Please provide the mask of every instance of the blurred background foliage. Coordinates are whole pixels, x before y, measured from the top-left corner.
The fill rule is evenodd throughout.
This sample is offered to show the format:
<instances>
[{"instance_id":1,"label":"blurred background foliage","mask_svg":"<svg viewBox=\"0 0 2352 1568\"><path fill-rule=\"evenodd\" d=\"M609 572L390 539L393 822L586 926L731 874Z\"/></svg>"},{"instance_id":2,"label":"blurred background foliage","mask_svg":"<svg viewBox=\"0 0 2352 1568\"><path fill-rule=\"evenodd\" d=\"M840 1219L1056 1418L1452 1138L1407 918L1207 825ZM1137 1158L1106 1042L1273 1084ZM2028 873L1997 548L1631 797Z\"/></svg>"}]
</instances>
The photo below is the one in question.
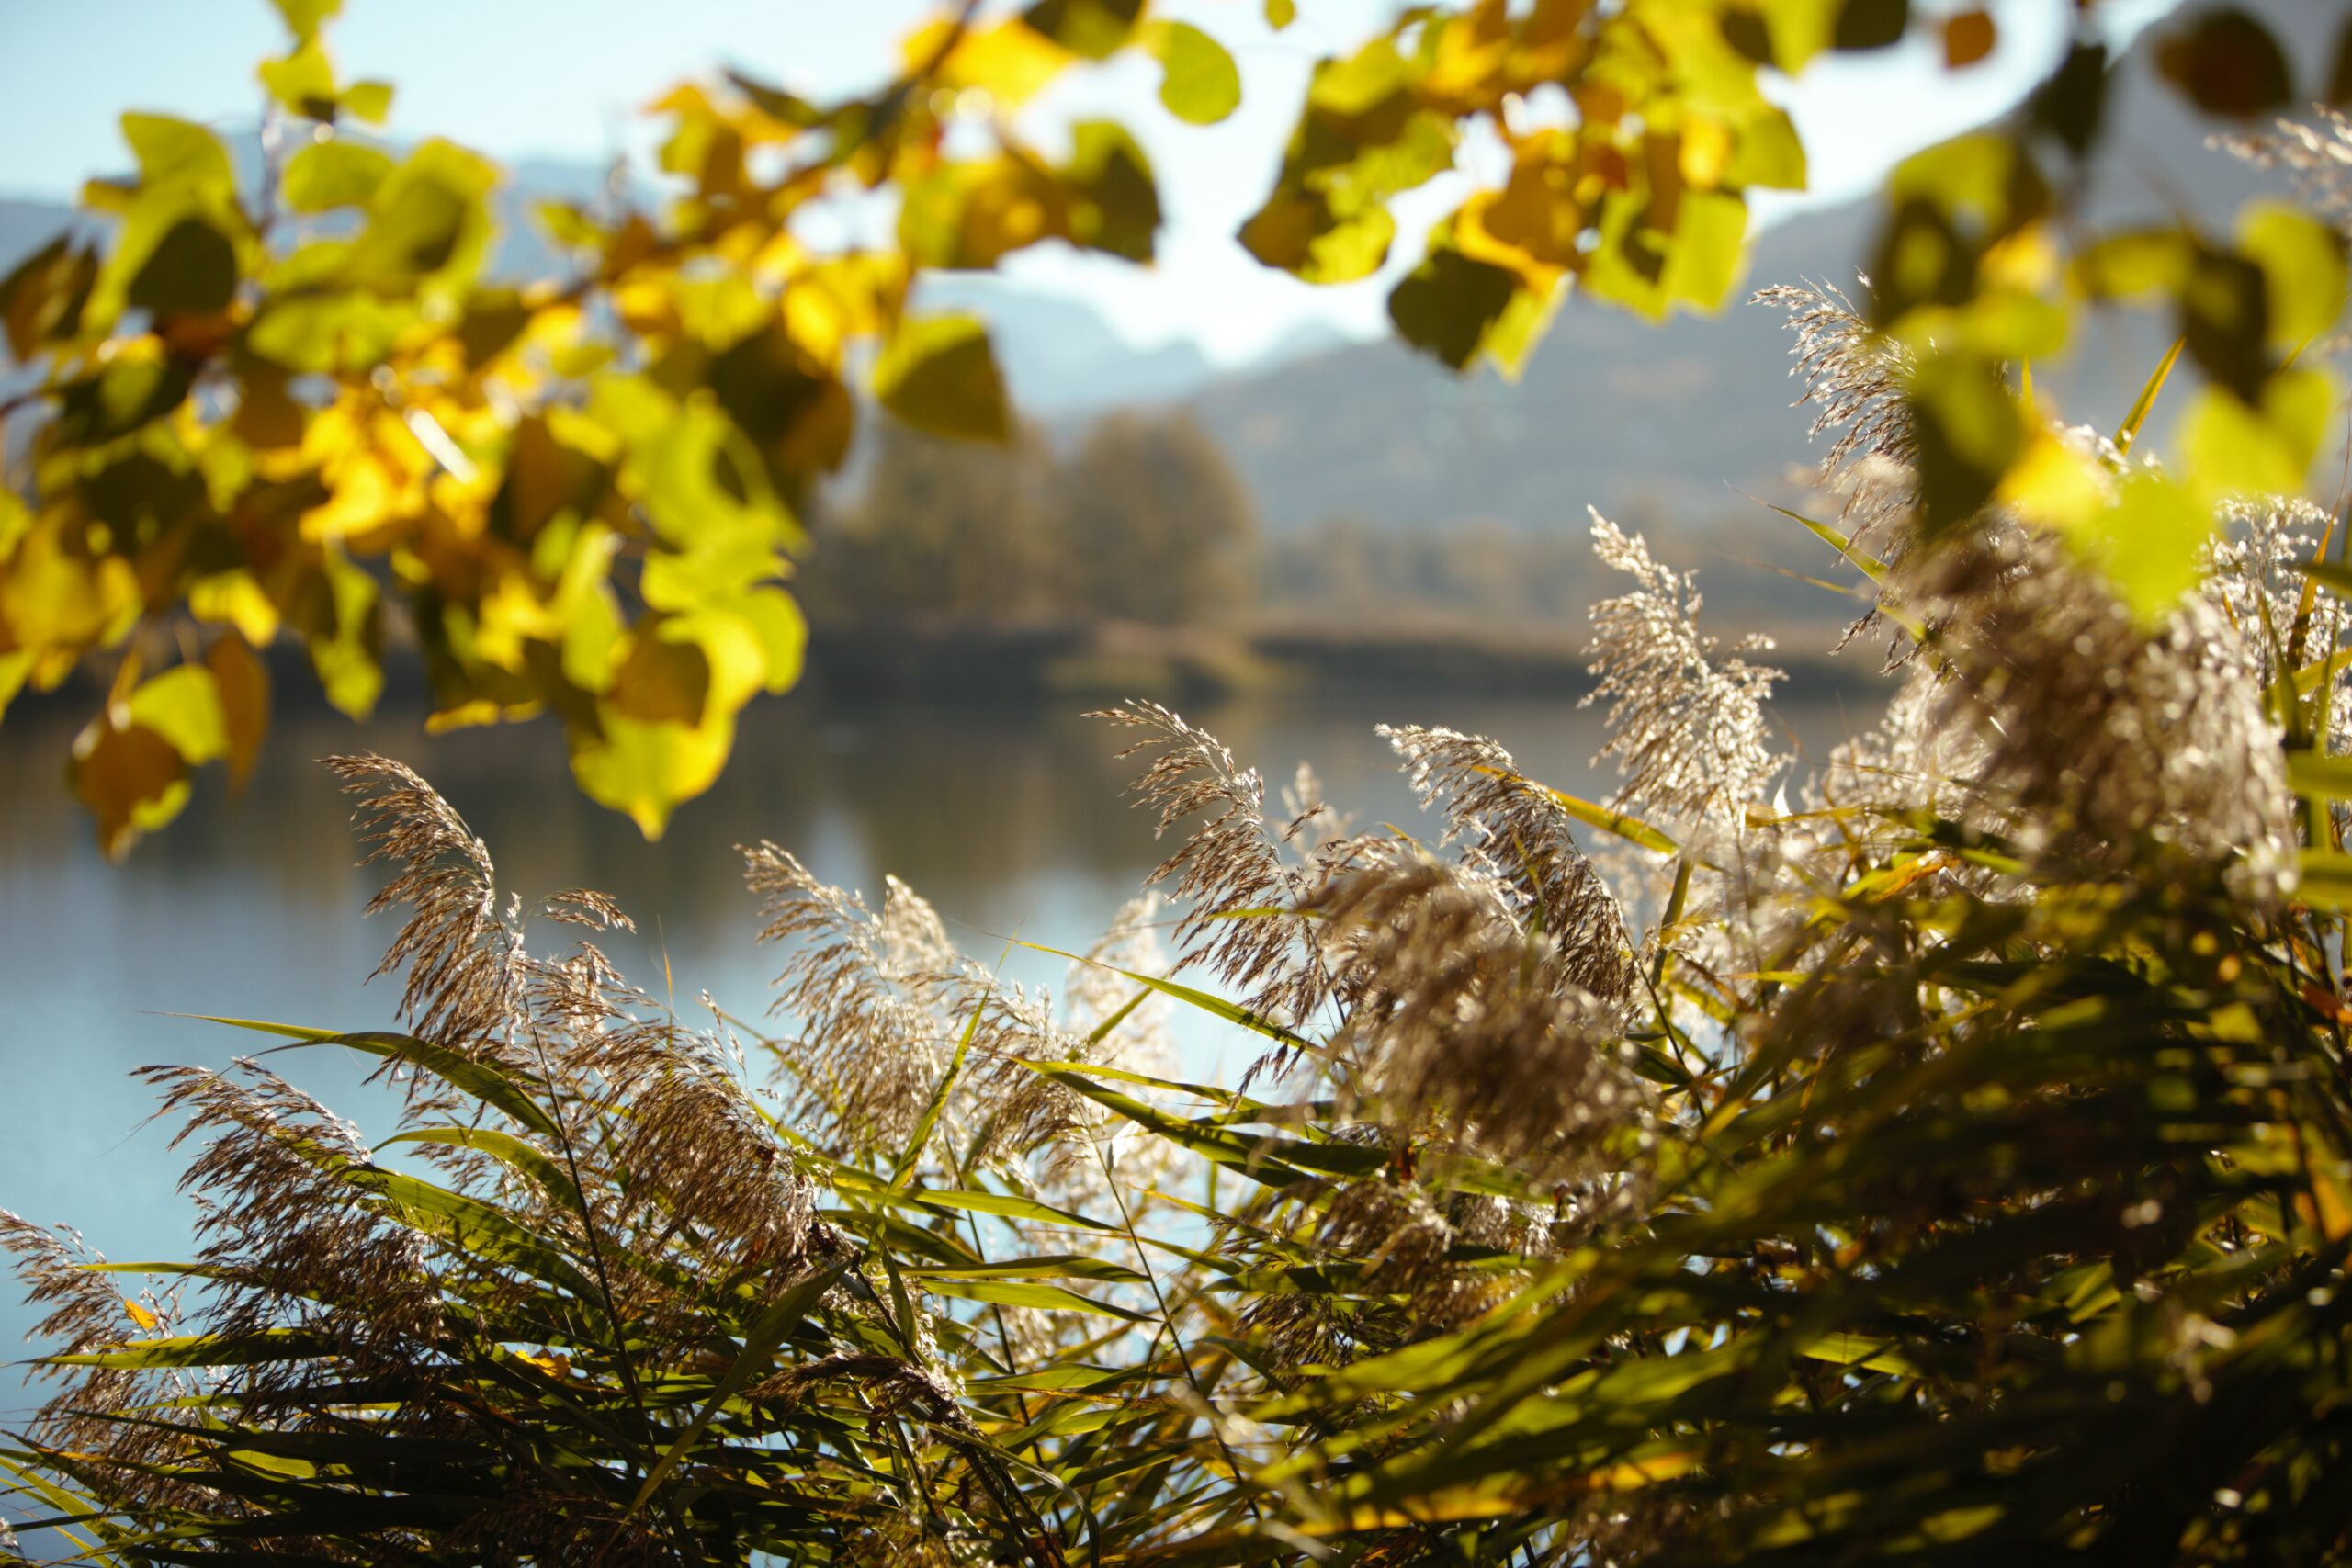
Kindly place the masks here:
<instances>
[{"instance_id":1,"label":"blurred background foliage","mask_svg":"<svg viewBox=\"0 0 2352 1568\"><path fill-rule=\"evenodd\" d=\"M907 39L902 75L875 95L821 105L746 77L663 96L665 198L617 186L598 200L544 202L533 215L557 262L546 276L492 277L493 164L446 141L388 148L368 137L393 89L337 76L325 33L336 6L288 3L287 51L260 68L271 107L259 177L241 181L229 147L204 127L150 114L124 118L136 174L87 186L83 205L107 220L36 251L0 287L11 354L39 377L8 400L17 476L0 534L0 689L49 689L95 661L111 690L75 747L72 779L112 853L178 810L194 766L249 767L271 704L258 649L283 639L304 649L329 702L357 716L378 701L387 647L413 643L427 671L435 727L558 715L582 789L653 831L722 767L742 705L797 678L806 629L789 581L817 482L844 461L863 402L932 434L1002 440L1014 425L986 332L966 316L910 310L909 288L924 269L979 269L1048 239L1148 263L1160 216L1148 161L1116 124L1082 124L1058 163L1021 145L1004 115L1057 74L1130 49L1159 62L1162 102L1181 118L1207 123L1233 108L1239 79L1216 39L1110 0L980 16L969 6ZM1787 118L1758 93L1758 72L1882 43L1904 8L1791 2L1759 6L1497 5L1416 12L1316 70L1274 188L1242 233L1252 254L1312 281L1360 277L1392 247L1387 199L1450 167L1467 127L1488 126L1513 150L1510 175L1441 223L1390 303L1398 333L1446 364L1518 366L1568 287L1647 315L1723 305L1739 271L1747 189L1802 186L1804 159ZM1181 572L1102 567L1083 527L1057 540L1052 592L1157 621L1206 592L1220 546ZM1916 229L1939 245L1938 310L1973 295L1977 261L2038 215L2024 205ZM895 245L840 251L802 238L826 203L878 188L899 197ZM993 107L984 149L949 153L943 129L977 96ZM1562 90L1576 108L1566 125L1520 124L1535 88ZM1069 468L1077 479L1117 457L1115 429ZM2255 396L2263 369L2240 344L2235 389ZM1211 538L1245 525L1221 511Z\"/></svg>"}]
</instances>

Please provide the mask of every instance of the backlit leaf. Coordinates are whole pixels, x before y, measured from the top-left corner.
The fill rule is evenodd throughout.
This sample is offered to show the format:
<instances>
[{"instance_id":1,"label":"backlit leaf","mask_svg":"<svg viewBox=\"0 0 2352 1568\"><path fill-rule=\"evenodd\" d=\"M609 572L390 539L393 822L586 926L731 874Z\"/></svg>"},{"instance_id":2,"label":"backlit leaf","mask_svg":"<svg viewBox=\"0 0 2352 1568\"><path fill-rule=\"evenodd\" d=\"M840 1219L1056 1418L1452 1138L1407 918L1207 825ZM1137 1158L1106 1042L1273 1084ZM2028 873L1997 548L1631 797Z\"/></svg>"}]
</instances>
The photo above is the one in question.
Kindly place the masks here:
<instances>
[{"instance_id":1,"label":"backlit leaf","mask_svg":"<svg viewBox=\"0 0 2352 1568\"><path fill-rule=\"evenodd\" d=\"M283 20L299 42L306 42L315 37L322 24L341 13L343 0L271 0Z\"/></svg>"},{"instance_id":2,"label":"backlit leaf","mask_svg":"<svg viewBox=\"0 0 2352 1568\"><path fill-rule=\"evenodd\" d=\"M76 796L95 818L101 848L109 859L119 859L142 832L153 830L175 817L188 797L187 765L172 742L145 726L119 727L104 716L85 728L74 743L69 777Z\"/></svg>"},{"instance_id":3,"label":"backlit leaf","mask_svg":"<svg viewBox=\"0 0 2352 1568\"><path fill-rule=\"evenodd\" d=\"M1918 367L1910 390L1918 447L1919 484L1925 524L1931 531L1948 527L1974 514L1987 501L2023 447L2024 423L2015 400L1994 367L1969 355L1943 355L1928 357Z\"/></svg>"},{"instance_id":4,"label":"backlit leaf","mask_svg":"<svg viewBox=\"0 0 2352 1568\"><path fill-rule=\"evenodd\" d=\"M342 207L367 207L393 167L393 160L383 152L338 138L304 146L288 160L283 173L282 197L291 210L313 213Z\"/></svg>"},{"instance_id":5,"label":"backlit leaf","mask_svg":"<svg viewBox=\"0 0 2352 1568\"><path fill-rule=\"evenodd\" d=\"M1213 124L1229 116L1240 103L1241 86L1238 72L1230 55L1213 39L1196 28L1182 22L1156 23L1150 38L1150 48L1164 70L1159 96L1165 107L1179 118L1194 125Z\"/></svg>"},{"instance_id":6,"label":"backlit leaf","mask_svg":"<svg viewBox=\"0 0 2352 1568\"><path fill-rule=\"evenodd\" d=\"M214 680L222 716L224 749L232 789L242 789L249 779L267 728L270 698L268 671L238 632L232 628L215 638L207 654L207 664Z\"/></svg>"},{"instance_id":7,"label":"backlit leaf","mask_svg":"<svg viewBox=\"0 0 2352 1568\"><path fill-rule=\"evenodd\" d=\"M2125 480L2115 502L2067 535L2143 625L2152 627L2161 625L2202 575L2203 552L2217 528L2217 513L2183 486L2159 475L2135 474Z\"/></svg>"},{"instance_id":8,"label":"backlit leaf","mask_svg":"<svg viewBox=\"0 0 2352 1568\"><path fill-rule=\"evenodd\" d=\"M141 682L129 696L126 710L130 721L163 737L188 765L199 765L225 755L229 747L227 720L218 684L209 667L183 663Z\"/></svg>"},{"instance_id":9,"label":"backlit leaf","mask_svg":"<svg viewBox=\"0 0 2352 1568\"><path fill-rule=\"evenodd\" d=\"M875 366L874 391L884 408L907 423L933 434L967 439L1003 441L1009 430L1009 415L1003 386L984 322L962 314L911 318L902 321Z\"/></svg>"},{"instance_id":10,"label":"backlit leaf","mask_svg":"<svg viewBox=\"0 0 2352 1568\"><path fill-rule=\"evenodd\" d=\"M2259 269L2263 278L2268 346L2282 353L2293 354L2330 331L2343 312L2347 288L2344 238L2336 230L2300 207L2274 200L2250 202L2239 217L2238 251Z\"/></svg>"},{"instance_id":11,"label":"backlit leaf","mask_svg":"<svg viewBox=\"0 0 2352 1568\"><path fill-rule=\"evenodd\" d=\"M2233 5L2205 8L2182 26L2168 31L2159 40L2155 56L2158 70L2200 110L2212 115L2246 118L2282 108L2291 100L2293 86L2285 53L2265 26L2248 12Z\"/></svg>"},{"instance_id":12,"label":"backlit leaf","mask_svg":"<svg viewBox=\"0 0 2352 1568\"><path fill-rule=\"evenodd\" d=\"M1036 0L1023 12L1022 19L1028 27L1076 54L1091 60L1104 60L1125 44L1144 9L1143 0Z\"/></svg>"}]
</instances>

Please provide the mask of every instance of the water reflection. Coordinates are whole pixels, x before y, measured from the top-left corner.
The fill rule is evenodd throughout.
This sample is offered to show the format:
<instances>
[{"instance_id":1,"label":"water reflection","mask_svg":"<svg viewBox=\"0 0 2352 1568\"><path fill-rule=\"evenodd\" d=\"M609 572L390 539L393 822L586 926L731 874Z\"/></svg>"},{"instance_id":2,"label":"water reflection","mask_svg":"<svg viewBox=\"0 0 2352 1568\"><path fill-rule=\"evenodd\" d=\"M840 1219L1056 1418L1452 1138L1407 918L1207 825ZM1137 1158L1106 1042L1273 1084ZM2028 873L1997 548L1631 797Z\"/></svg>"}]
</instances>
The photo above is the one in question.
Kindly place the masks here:
<instances>
[{"instance_id":1,"label":"water reflection","mask_svg":"<svg viewBox=\"0 0 2352 1568\"><path fill-rule=\"evenodd\" d=\"M11 981L0 1020L0 1076L12 1114L0 1154L0 1203L40 1222L74 1220L115 1258L173 1257L187 1246L187 1204L170 1194L180 1162L130 1069L156 1060L220 1063L268 1042L164 1013L221 1013L362 1029L390 1025L391 983L363 986L391 928L357 918L378 875L356 867L345 800L311 758L368 748L409 760L439 786L491 846L505 886L528 898L582 885L615 894L641 927L614 953L630 976L658 991L665 956L682 1009L706 987L731 1012L758 1017L774 964L754 944L755 903L741 884L736 845L768 837L795 851L826 879L876 891L886 870L904 877L936 904L969 953L993 961L1009 932L1059 948L1085 945L1164 852L1119 793L1136 765L1115 760L1122 734L1063 704L840 708L789 700L753 707L722 783L680 811L665 841L648 845L625 820L583 800L569 782L557 737L545 725L423 737L412 716L356 727L329 716L283 719L245 795L231 802L210 776L181 821L110 868L60 782L71 724L15 715L0 745L0 946ZM1193 713L1279 785L1302 757L1313 760L1333 801L1363 823L1413 824L1419 813L1372 727L1380 721L1443 723L1498 736L1537 777L1588 795L1609 787L1590 768L1598 720L1566 702L1414 696L1387 703L1285 698ZM383 1110L355 1089L360 1068L321 1053L286 1061L291 1075L375 1130ZM1838 712L1799 707L1787 715L1798 738L1817 748L1843 727ZM1212 1072L1239 1046L1204 1032L1187 1042L1192 1072ZM31 1317L0 1288L0 1334L14 1341ZM1032 958L1008 965L1019 977L1057 981L1060 965ZM550 945L575 933L541 927Z\"/></svg>"}]
</instances>

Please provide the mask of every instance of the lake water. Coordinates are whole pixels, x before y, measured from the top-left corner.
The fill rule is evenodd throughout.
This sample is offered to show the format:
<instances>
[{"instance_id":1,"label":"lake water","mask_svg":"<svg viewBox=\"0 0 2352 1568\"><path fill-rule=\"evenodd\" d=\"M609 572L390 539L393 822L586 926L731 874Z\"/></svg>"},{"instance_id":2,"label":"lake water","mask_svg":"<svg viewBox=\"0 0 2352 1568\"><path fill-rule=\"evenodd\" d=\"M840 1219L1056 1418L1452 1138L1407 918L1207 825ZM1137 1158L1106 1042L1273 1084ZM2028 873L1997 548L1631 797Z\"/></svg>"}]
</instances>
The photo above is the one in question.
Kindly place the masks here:
<instances>
[{"instance_id":1,"label":"lake water","mask_svg":"<svg viewBox=\"0 0 2352 1568\"><path fill-rule=\"evenodd\" d=\"M934 903L969 955L994 963L1010 934L1068 950L1085 947L1165 852L1120 792L1136 768L1114 755L1134 734L1080 716L1078 701L984 705L895 705L854 711L794 697L753 706L720 784L682 809L659 844L581 796L569 781L559 735L546 723L425 738L413 715L356 726L331 715L282 716L246 794L231 801L211 769L182 819L109 866L61 780L74 720L25 713L0 733L0 1083L7 1106L0 1153L0 1204L40 1223L72 1222L114 1258L184 1257L190 1207L173 1189L182 1163L130 1069L155 1061L219 1064L268 1043L260 1036L164 1014L221 1013L354 1030L391 1027L396 982L365 983L394 924L359 916L380 874L356 867L346 798L313 759L336 751L381 750L424 771L488 842L505 886L526 899L581 886L616 895L641 933L607 945L627 975L659 995L664 954L682 1005L706 989L738 1017L761 1017L775 960L755 943L756 901L742 886L735 845L767 838L795 851L824 879L878 895L884 874L896 873ZM1278 786L1303 758L1315 763L1331 800L1358 821L1428 829L1373 726L1383 721L1441 724L1495 736L1534 777L1592 798L1611 787L1591 766L1600 718L1568 702L1417 694L1389 700L1280 697L1190 712ZM375 1133L384 1120L354 1064L308 1053L278 1059L289 1075ZM1250 1057L1247 1040L1205 1029L1185 1039L1191 1073L1230 1072ZM1817 705L1783 711L1791 733L1815 753L1846 729L1847 714ZM0 1343L17 1343L32 1317L0 1280ZM1058 985L1062 965L1033 957L1007 972ZM13 1377L0 1377L0 1420L19 1402ZM537 935L552 948L579 933L541 924Z\"/></svg>"}]
</instances>

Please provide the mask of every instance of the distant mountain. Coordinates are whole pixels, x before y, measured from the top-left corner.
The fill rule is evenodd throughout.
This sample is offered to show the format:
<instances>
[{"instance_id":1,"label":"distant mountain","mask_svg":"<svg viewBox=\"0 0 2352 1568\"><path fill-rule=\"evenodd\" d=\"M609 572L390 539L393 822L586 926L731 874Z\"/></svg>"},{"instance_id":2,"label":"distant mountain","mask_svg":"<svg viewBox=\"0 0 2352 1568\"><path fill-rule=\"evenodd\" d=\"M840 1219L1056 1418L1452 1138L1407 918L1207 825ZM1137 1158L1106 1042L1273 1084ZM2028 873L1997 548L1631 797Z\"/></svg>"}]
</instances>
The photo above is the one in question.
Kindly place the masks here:
<instances>
[{"instance_id":1,"label":"distant mountain","mask_svg":"<svg viewBox=\"0 0 2352 1568\"><path fill-rule=\"evenodd\" d=\"M984 274L930 274L921 281L918 299L924 307L968 311L987 321L1014 405L1028 414L1054 422L1122 406L1175 401L1200 391L1216 378L1214 368L1196 344L1177 342L1148 348L1129 344L1091 306L1070 297L1050 295Z\"/></svg>"},{"instance_id":2,"label":"distant mountain","mask_svg":"<svg viewBox=\"0 0 2352 1568\"><path fill-rule=\"evenodd\" d=\"M1247 474L1267 527L1287 531L1338 513L1405 527L1473 517L1532 526L1580 517L1588 501L1608 511L1713 516L1746 506L1730 486L1781 491L1781 470L1804 457L1807 414L1788 407L1786 341L1779 311L1737 305L1716 318L1680 316L1660 326L1572 298L1514 385L1485 371L1462 378L1393 340L1348 345L1264 372L1231 378L1204 391L1192 405ZM1865 210L1850 207L1810 216L1763 236L1750 273L1757 281L1851 280L1867 238Z\"/></svg>"}]
</instances>

